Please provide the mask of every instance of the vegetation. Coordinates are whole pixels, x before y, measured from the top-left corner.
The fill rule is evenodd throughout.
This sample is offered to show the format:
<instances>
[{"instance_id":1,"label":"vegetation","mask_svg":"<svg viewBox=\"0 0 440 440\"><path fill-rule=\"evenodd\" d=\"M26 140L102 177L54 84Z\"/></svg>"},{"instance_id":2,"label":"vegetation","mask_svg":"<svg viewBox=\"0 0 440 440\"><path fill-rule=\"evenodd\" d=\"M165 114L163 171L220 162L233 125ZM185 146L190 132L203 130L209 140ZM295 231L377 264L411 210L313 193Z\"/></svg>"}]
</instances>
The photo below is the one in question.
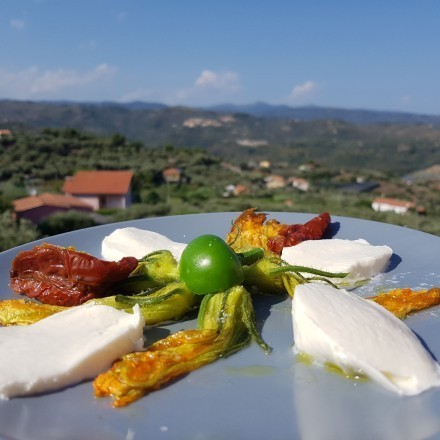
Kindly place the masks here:
<instances>
[{"instance_id":1,"label":"vegetation","mask_svg":"<svg viewBox=\"0 0 440 440\"><path fill-rule=\"evenodd\" d=\"M5 250L37 239L39 235L36 227L29 222L21 220L17 222L13 220L12 211L7 210L0 213L0 250Z\"/></svg>"},{"instance_id":2,"label":"vegetation","mask_svg":"<svg viewBox=\"0 0 440 440\"><path fill-rule=\"evenodd\" d=\"M45 236L90 226L100 222L113 222L148 217L204 212L241 211L252 206L264 211L319 212L328 211L333 215L363 218L405 226L440 236L440 212L438 180L405 185L396 174L393 163L383 170L378 167L348 168L332 165L331 159L324 164L310 159L319 149L311 140L304 144L300 160L296 157L295 162L308 165L305 170L299 169L294 163L281 160L272 161L270 167L260 167L257 161L249 160L244 156L234 162L226 161L200 148L179 148L171 145L149 148L118 133L108 136L94 134L70 128L33 130L15 128L12 137L0 139L0 251ZM134 170L132 206L125 210L103 211L92 217L74 212L53 215L37 226L24 222L13 222L11 209L13 200L28 195L31 191L44 192L60 192L65 177L86 169L129 169ZM423 206L425 215L414 212L404 215L374 212L371 208L371 200L379 195L412 200ZM264 180L270 173L286 177L305 177L311 184L310 190L305 193L290 186L278 189L267 189ZM340 188L361 178L378 183L379 187L373 192L357 194L343 192ZM181 170L181 180L177 183L166 183L161 172L168 167L175 167ZM224 192L229 185L243 185L247 190L239 195ZM400 159L400 163L407 163L411 157L420 153L417 149L406 157ZM384 169L384 158L379 154L371 154ZM273 156L267 148L265 158ZM422 167L412 165L414 170Z\"/></svg>"},{"instance_id":3,"label":"vegetation","mask_svg":"<svg viewBox=\"0 0 440 440\"><path fill-rule=\"evenodd\" d=\"M71 211L55 213L44 219L38 226L40 233L44 236L49 236L84 228L95 226L97 225L96 221L89 215L78 211L73 210Z\"/></svg>"},{"instance_id":4,"label":"vegetation","mask_svg":"<svg viewBox=\"0 0 440 440\"><path fill-rule=\"evenodd\" d=\"M160 106L139 108L114 104L98 105L71 103L43 103L12 101L0 101L0 119L10 121L40 130L46 127L56 128L65 137L69 136L66 127L72 129L71 136L79 142L77 130L91 132L97 135L119 133L106 141L116 147L122 147L125 140L142 142L147 148L160 148L168 143L178 148L202 149L210 154L235 163L254 161L276 157L278 162L295 167L306 161L311 160L331 168L343 168L352 170L373 169L399 176L440 162L440 118L416 115L411 118L404 114L399 114L347 111L341 112L312 108L302 109L301 113L283 112L262 112L276 117L260 117L238 112L240 108L227 114L199 109ZM113 158L101 163L96 156L90 158L90 166L115 167ZM59 144L59 154L69 155L69 144ZM54 165L47 173L57 173ZM373 125L367 123L373 120L378 122Z\"/></svg>"}]
</instances>

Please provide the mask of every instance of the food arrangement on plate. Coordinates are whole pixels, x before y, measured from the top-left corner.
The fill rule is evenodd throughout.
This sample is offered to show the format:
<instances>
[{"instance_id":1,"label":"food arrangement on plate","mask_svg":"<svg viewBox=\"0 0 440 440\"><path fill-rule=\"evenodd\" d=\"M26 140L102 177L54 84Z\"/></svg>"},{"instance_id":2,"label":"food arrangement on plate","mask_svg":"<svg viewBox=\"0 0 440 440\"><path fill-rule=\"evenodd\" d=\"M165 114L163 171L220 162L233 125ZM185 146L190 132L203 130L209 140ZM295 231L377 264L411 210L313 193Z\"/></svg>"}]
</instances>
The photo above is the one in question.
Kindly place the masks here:
<instances>
[{"instance_id":1,"label":"food arrangement on plate","mask_svg":"<svg viewBox=\"0 0 440 440\"><path fill-rule=\"evenodd\" d=\"M300 356L306 355L317 362L332 365L348 376L367 376L397 394L417 394L431 387L440 385L440 368L417 338L401 320L408 314L440 303L440 289L436 288L415 291L403 287L365 299L349 291L385 269L393 252L387 245L374 246L363 240L344 240L324 237L331 220L326 212L303 224L287 225L249 208L236 218L229 233L223 238L211 235L198 236L188 244L174 242L157 233L133 228L117 229L103 240L102 259L73 249L44 244L18 254L12 263L10 285L13 290L30 298L0 301L0 347L2 359L8 356L8 362L0 366L0 397L6 398L51 390L92 378L96 397L112 396L114 406L124 406L157 389L172 380L225 356L231 355L254 341L270 356L271 349L260 335L261 325L255 318L252 299L258 295L289 295L292 299L292 319L295 349ZM143 347L143 327L182 319L197 312L197 328L179 331L152 344ZM30 354L38 369L32 377L15 366L20 364L23 351Z\"/></svg>"}]
</instances>

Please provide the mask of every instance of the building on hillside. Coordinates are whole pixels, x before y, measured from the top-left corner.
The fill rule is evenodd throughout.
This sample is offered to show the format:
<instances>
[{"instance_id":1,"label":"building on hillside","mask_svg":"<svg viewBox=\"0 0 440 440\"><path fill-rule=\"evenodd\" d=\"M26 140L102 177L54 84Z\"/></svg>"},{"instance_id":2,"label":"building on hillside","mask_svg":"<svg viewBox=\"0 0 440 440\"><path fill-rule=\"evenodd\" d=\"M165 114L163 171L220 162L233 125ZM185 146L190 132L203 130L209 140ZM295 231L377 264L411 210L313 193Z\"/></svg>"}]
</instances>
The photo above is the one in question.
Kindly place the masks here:
<instances>
[{"instance_id":1,"label":"building on hillside","mask_svg":"<svg viewBox=\"0 0 440 440\"><path fill-rule=\"evenodd\" d=\"M182 178L182 171L178 168L174 167L170 167L163 170L162 173L163 178L166 183L180 183Z\"/></svg>"},{"instance_id":2,"label":"building on hillside","mask_svg":"<svg viewBox=\"0 0 440 440\"><path fill-rule=\"evenodd\" d=\"M271 167L271 162L268 160L261 160L258 165L260 169L267 170L269 170Z\"/></svg>"},{"instance_id":3,"label":"building on hillside","mask_svg":"<svg viewBox=\"0 0 440 440\"><path fill-rule=\"evenodd\" d=\"M133 172L129 171L79 171L72 177L67 177L63 186L63 192L67 195L75 196L92 206L94 210L105 208L125 209L131 205L131 185L133 176Z\"/></svg>"},{"instance_id":4,"label":"building on hillside","mask_svg":"<svg viewBox=\"0 0 440 440\"><path fill-rule=\"evenodd\" d=\"M238 196L247 195L250 193L250 190L248 186L243 184L237 184L234 189L233 192L234 196Z\"/></svg>"},{"instance_id":5,"label":"building on hillside","mask_svg":"<svg viewBox=\"0 0 440 440\"><path fill-rule=\"evenodd\" d=\"M208 118L198 118L194 117L196 118L190 118L184 121L182 125L186 128L209 127L220 127L222 126L222 122L220 120Z\"/></svg>"},{"instance_id":6,"label":"building on hillside","mask_svg":"<svg viewBox=\"0 0 440 440\"><path fill-rule=\"evenodd\" d=\"M17 219L25 219L29 220L35 224L39 224L43 219L53 214L60 212L64 212L72 210L88 213L93 212L93 208L85 202L75 197L58 194L45 193L38 195L30 196L14 200L13 204L14 216Z\"/></svg>"},{"instance_id":7,"label":"building on hillside","mask_svg":"<svg viewBox=\"0 0 440 440\"><path fill-rule=\"evenodd\" d=\"M287 182L295 188L301 191L305 192L309 190L310 186L310 184L308 180L303 178L295 177L290 177Z\"/></svg>"},{"instance_id":8,"label":"building on hillside","mask_svg":"<svg viewBox=\"0 0 440 440\"><path fill-rule=\"evenodd\" d=\"M237 197L245 195L248 195L250 192L249 186L242 184L233 185L235 184L230 184L225 187L225 191L223 193L223 197L230 197L234 196Z\"/></svg>"},{"instance_id":9,"label":"building on hillside","mask_svg":"<svg viewBox=\"0 0 440 440\"><path fill-rule=\"evenodd\" d=\"M7 129L0 129L0 138L8 138L12 136L12 134L11 130Z\"/></svg>"},{"instance_id":10,"label":"building on hillside","mask_svg":"<svg viewBox=\"0 0 440 440\"><path fill-rule=\"evenodd\" d=\"M375 198L372 203L372 207L374 211L381 212L393 212L399 214L404 214L411 210L416 209L416 203L409 201L405 201L392 198Z\"/></svg>"},{"instance_id":11,"label":"building on hillside","mask_svg":"<svg viewBox=\"0 0 440 440\"><path fill-rule=\"evenodd\" d=\"M269 175L264 179L265 187L268 189L273 189L284 188L286 185L286 180L283 176L277 175Z\"/></svg>"},{"instance_id":12,"label":"building on hillside","mask_svg":"<svg viewBox=\"0 0 440 440\"><path fill-rule=\"evenodd\" d=\"M316 167L315 163L311 162L306 162L308 163L301 164L298 168L299 171L304 172L309 172L314 171Z\"/></svg>"}]
</instances>

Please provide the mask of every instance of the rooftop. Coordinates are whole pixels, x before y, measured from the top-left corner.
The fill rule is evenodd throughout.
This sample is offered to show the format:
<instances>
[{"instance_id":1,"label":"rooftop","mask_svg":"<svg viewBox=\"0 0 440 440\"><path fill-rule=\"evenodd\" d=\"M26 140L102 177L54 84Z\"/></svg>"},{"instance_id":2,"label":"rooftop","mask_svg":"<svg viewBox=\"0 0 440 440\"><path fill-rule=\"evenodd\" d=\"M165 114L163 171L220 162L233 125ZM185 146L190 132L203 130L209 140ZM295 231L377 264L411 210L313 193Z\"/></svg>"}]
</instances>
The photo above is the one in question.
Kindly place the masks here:
<instances>
[{"instance_id":1,"label":"rooftop","mask_svg":"<svg viewBox=\"0 0 440 440\"><path fill-rule=\"evenodd\" d=\"M15 212L21 212L37 208L43 206L49 206L69 209L74 208L91 209L90 205L75 197L58 194L44 193L43 194L16 199L13 203Z\"/></svg>"},{"instance_id":2,"label":"rooftop","mask_svg":"<svg viewBox=\"0 0 440 440\"><path fill-rule=\"evenodd\" d=\"M405 201L392 198L375 198L372 203L382 204L386 204L392 206L406 207L408 208L415 207L415 203L410 201Z\"/></svg>"},{"instance_id":3,"label":"rooftop","mask_svg":"<svg viewBox=\"0 0 440 440\"><path fill-rule=\"evenodd\" d=\"M87 195L97 194L108 195L122 195L128 193L133 175L133 171L78 171L73 177L67 178L63 186L63 191L68 194Z\"/></svg>"}]
</instances>

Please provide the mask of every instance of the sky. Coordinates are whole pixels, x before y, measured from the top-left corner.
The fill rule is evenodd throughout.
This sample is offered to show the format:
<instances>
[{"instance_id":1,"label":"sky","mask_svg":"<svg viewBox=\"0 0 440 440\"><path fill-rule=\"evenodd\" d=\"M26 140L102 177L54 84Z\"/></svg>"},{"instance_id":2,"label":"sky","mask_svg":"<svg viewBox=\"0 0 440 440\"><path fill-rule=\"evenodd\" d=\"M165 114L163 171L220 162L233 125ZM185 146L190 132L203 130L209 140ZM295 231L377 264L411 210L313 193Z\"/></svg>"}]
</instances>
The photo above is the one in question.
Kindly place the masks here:
<instances>
[{"instance_id":1,"label":"sky","mask_svg":"<svg viewBox=\"0 0 440 440\"><path fill-rule=\"evenodd\" d=\"M309 105L356 109L385 110L440 115L440 1L436 0L222 0L0 0L0 99L98 101L128 102L135 101L158 102L170 105L205 106L225 103L246 104L262 101L271 104L285 104L293 107Z\"/></svg>"}]
</instances>

